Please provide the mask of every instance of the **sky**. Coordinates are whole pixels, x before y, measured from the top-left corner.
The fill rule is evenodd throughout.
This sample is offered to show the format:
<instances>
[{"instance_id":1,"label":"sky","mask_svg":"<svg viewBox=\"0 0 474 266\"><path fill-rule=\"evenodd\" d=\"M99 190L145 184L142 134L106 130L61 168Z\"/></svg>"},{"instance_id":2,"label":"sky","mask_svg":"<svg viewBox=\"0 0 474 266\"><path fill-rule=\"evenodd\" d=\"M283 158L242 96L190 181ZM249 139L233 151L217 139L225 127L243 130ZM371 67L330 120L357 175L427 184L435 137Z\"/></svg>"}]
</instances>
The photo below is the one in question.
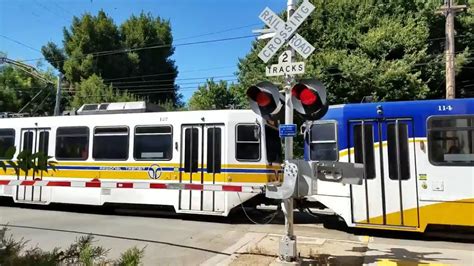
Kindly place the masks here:
<instances>
[{"instance_id":1,"label":"sky","mask_svg":"<svg viewBox=\"0 0 474 266\"><path fill-rule=\"evenodd\" d=\"M189 99L199 84L212 77L216 80L225 80L231 82L236 80L235 73L237 69L238 58L242 58L250 51L251 43L256 38L252 36L252 29L262 28L264 24L257 18L261 11L267 6L277 13L286 8L286 0L133 0L0 0L0 51L6 53L10 59L23 60L42 58L40 47L50 41L62 46L63 32L63 27L69 27L73 16L79 16L86 12L95 14L102 9L119 25L133 14L137 15L143 11L162 18L170 20L176 48L172 57L175 61L179 72L176 83L180 86L185 102ZM201 44L178 45L203 41L229 38L242 37L238 39ZM35 61L25 62L34 65Z\"/></svg>"}]
</instances>

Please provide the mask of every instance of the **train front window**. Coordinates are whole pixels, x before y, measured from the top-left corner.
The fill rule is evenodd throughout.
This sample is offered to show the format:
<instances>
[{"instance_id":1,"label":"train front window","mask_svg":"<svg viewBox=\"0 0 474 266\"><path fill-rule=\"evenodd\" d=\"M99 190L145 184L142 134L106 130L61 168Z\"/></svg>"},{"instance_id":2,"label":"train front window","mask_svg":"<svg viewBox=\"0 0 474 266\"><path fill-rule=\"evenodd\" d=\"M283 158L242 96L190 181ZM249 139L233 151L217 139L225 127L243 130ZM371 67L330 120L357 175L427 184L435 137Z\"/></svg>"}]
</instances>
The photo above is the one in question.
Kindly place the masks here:
<instances>
[{"instance_id":1,"label":"train front window","mask_svg":"<svg viewBox=\"0 0 474 266\"><path fill-rule=\"evenodd\" d=\"M61 160L86 160L88 157L88 152L89 130L87 127L61 127L57 129L56 138L56 159Z\"/></svg>"},{"instance_id":2,"label":"train front window","mask_svg":"<svg viewBox=\"0 0 474 266\"><path fill-rule=\"evenodd\" d=\"M474 165L474 115L468 116L451 116L431 117L428 122L428 134L429 158L431 163L435 165L456 166L470 166Z\"/></svg>"},{"instance_id":3,"label":"train front window","mask_svg":"<svg viewBox=\"0 0 474 266\"><path fill-rule=\"evenodd\" d=\"M137 160L172 160L172 126L143 126L135 128L134 147L134 158Z\"/></svg>"},{"instance_id":4,"label":"train front window","mask_svg":"<svg viewBox=\"0 0 474 266\"><path fill-rule=\"evenodd\" d=\"M105 127L103 128L96 128L94 133L93 146L93 158L97 160L124 160L128 159L129 143L129 133L127 127Z\"/></svg>"},{"instance_id":5,"label":"train front window","mask_svg":"<svg viewBox=\"0 0 474 266\"><path fill-rule=\"evenodd\" d=\"M15 135L15 131L12 129L0 129L0 159L12 159L7 157L8 155L8 151L14 147Z\"/></svg>"},{"instance_id":6,"label":"train front window","mask_svg":"<svg viewBox=\"0 0 474 266\"><path fill-rule=\"evenodd\" d=\"M241 124L237 125L236 148L236 159L239 161L258 161L260 158L260 128L258 124Z\"/></svg>"},{"instance_id":7,"label":"train front window","mask_svg":"<svg viewBox=\"0 0 474 266\"><path fill-rule=\"evenodd\" d=\"M312 125L310 133L310 159L316 161L338 161L337 129L336 122L324 122L322 123L317 123Z\"/></svg>"}]
</instances>

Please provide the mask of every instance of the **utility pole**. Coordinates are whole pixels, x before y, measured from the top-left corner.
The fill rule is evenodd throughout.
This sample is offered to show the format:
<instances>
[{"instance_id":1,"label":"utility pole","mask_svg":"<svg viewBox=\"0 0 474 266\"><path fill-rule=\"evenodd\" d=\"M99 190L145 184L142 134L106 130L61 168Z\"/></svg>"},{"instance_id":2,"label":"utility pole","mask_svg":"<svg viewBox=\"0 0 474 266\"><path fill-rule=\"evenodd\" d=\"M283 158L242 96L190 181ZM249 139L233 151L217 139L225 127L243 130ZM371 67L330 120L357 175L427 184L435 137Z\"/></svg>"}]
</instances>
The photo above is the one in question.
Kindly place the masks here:
<instances>
[{"instance_id":1,"label":"utility pole","mask_svg":"<svg viewBox=\"0 0 474 266\"><path fill-rule=\"evenodd\" d=\"M56 99L55 104L54 112L54 116L59 116L60 110L61 91L61 85L62 75L63 74L59 73L57 81Z\"/></svg>"},{"instance_id":2,"label":"utility pole","mask_svg":"<svg viewBox=\"0 0 474 266\"><path fill-rule=\"evenodd\" d=\"M294 206L293 197L282 200L282 210L285 215L285 234L280 242L280 251L285 250L290 250L290 252L279 252L285 254L297 254L297 246L296 237L294 234L294 225L293 227L294 219ZM291 91L294 81L294 75L286 75L285 98L285 124L293 124L293 108ZM289 161L293 159L293 138L287 137L285 140L285 161ZM287 21L289 21L291 16L295 10L295 0L287 0ZM296 256L284 256L284 261L291 262L296 260ZM293 63L294 49L290 47L291 55L288 62Z\"/></svg>"},{"instance_id":3,"label":"utility pole","mask_svg":"<svg viewBox=\"0 0 474 266\"><path fill-rule=\"evenodd\" d=\"M454 28L454 17L457 12L462 11L468 6L464 5L455 5L452 0L445 0L444 4L438 11L446 16L446 27L445 25L446 39L445 51L446 61L446 99L455 99L455 65L454 61L455 57Z\"/></svg>"}]
</instances>

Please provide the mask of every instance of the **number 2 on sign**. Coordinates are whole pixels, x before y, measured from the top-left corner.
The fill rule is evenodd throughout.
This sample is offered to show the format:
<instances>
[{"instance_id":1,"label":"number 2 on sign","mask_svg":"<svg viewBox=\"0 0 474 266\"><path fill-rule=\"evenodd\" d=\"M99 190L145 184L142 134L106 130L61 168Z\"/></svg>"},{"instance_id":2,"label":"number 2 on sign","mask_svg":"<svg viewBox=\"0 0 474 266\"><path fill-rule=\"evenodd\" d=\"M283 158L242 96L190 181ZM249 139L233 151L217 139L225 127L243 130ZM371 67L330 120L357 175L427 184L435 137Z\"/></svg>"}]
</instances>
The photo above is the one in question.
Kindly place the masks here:
<instances>
[{"instance_id":1,"label":"number 2 on sign","mask_svg":"<svg viewBox=\"0 0 474 266\"><path fill-rule=\"evenodd\" d=\"M438 111L452 111L453 109L454 108L450 105L439 105L438 107Z\"/></svg>"},{"instance_id":2,"label":"number 2 on sign","mask_svg":"<svg viewBox=\"0 0 474 266\"><path fill-rule=\"evenodd\" d=\"M284 53L282 56L282 60L281 61L282 63L286 63L290 61L288 61L289 54L288 53Z\"/></svg>"}]
</instances>

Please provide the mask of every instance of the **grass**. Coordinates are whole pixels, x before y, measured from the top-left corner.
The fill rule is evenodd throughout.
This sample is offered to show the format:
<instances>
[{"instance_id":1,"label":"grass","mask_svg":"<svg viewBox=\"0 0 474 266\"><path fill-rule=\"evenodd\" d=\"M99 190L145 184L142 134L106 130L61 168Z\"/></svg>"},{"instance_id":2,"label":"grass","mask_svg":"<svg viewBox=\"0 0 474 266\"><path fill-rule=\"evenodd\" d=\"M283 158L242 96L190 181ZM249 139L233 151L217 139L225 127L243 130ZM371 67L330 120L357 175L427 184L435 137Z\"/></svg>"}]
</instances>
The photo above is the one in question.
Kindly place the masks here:
<instances>
[{"instance_id":1,"label":"grass","mask_svg":"<svg viewBox=\"0 0 474 266\"><path fill-rule=\"evenodd\" d=\"M94 238L90 235L78 237L75 242L65 249L55 248L50 251L44 251L38 247L27 248L28 241L24 239L16 240L11 234L7 237L7 228L5 227L0 230L0 265L4 266L15 265L35 266L64 265L79 265L83 266L102 265L111 265L130 266L141 265L144 254L144 248L140 249L133 247L123 252L118 260L112 260L107 258L109 250L102 247L94 245Z\"/></svg>"}]
</instances>

